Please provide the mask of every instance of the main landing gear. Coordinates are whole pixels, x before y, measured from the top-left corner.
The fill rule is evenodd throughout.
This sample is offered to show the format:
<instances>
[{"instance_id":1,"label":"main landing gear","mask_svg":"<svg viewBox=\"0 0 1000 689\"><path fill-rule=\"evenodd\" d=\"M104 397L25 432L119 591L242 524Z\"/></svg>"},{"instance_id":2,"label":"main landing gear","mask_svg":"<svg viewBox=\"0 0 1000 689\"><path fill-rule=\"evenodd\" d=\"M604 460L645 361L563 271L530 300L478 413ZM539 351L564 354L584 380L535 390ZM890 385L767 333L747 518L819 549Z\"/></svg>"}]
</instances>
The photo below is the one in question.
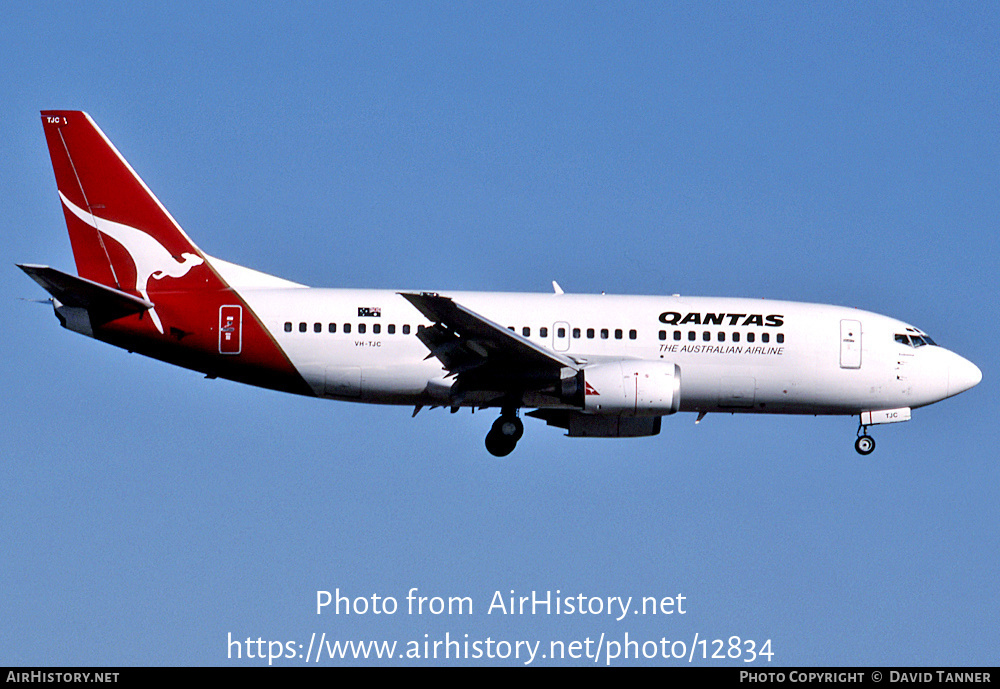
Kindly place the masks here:
<instances>
[{"instance_id":1,"label":"main landing gear","mask_svg":"<svg viewBox=\"0 0 1000 689\"><path fill-rule=\"evenodd\" d=\"M518 441L523 436L523 424L516 414L516 410L505 410L493 425L485 440L486 449L494 456L501 457L509 455L515 448Z\"/></svg>"},{"instance_id":2,"label":"main landing gear","mask_svg":"<svg viewBox=\"0 0 1000 689\"><path fill-rule=\"evenodd\" d=\"M855 443L855 448L858 453L864 456L871 454L875 448L875 440L867 434L867 426L859 425L857 439Z\"/></svg>"}]
</instances>

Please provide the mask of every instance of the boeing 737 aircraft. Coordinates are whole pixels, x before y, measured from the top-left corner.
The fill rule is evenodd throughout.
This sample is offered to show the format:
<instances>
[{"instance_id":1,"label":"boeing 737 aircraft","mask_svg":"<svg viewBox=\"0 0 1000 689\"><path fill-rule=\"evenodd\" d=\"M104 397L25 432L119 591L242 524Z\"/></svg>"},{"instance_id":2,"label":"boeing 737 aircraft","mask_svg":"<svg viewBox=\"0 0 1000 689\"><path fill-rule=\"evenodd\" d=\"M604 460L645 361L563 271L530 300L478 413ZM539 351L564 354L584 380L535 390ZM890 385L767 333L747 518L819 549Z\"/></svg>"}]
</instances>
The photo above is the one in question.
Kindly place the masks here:
<instances>
[{"instance_id":1,"label":"boeing 737 aircraft","mask_svg":"<svg viewBox=\"0 0 1000 689\"><path fill-rule=\"evenodd\" d=\"M639 437L659 434L662 417L678 412L757 413L859 416L856 450L865 456L875 449L868 426L910 420L911 411L968 390L982 380L976 365L938 345L923 331L892 318L847 307L754 299L565 294L555 282L550 294L362 290L310 288L208 256L195 245L88 115L77 111L42 111L42 121L79 277L37 264L18 266L50 293L55 314L63 327L135 352L218 377L297 394L347 401L422 407L498 408L501 414L486 437L486 447L495 457L511 454L523 432L520 410L576 437Z\"/></svg>"}]
</instances>

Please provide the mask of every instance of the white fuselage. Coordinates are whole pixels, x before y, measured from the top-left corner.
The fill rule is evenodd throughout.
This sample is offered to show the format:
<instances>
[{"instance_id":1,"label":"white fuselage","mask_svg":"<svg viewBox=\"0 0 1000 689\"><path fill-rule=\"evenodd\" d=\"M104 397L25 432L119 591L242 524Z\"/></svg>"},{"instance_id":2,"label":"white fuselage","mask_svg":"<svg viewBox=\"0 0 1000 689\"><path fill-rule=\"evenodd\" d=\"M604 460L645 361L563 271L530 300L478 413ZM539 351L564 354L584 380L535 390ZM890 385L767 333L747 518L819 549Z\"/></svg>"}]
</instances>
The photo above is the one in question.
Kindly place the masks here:
<instances>
[{"instance_id":1,"label":"white fuselage","mask_svg":"<svg viewBox=\"0 0 1000 689\"><path fill-rule=\"evenodd\" d=\"M548 349L568 356L583 366L615 360L661 361L678 365L682 374L680 411L827 414L856 414L870 410L925 406L974 386L981 377L977 368L961 357L936 345L916 347L898 342L895 335L920 332L897 319L846 307L778 301L727 298L451 292L447 295L464 306ZM317 396L384 404L448 404L446 371L414 334L429 322L397 291L296 288L288 289L245 289L240 292ZM526 406L561 406L540 398L526 401ZM476 405L483 401L473 397L462 400L463 405Z\"/></svg>"}]
</instances>

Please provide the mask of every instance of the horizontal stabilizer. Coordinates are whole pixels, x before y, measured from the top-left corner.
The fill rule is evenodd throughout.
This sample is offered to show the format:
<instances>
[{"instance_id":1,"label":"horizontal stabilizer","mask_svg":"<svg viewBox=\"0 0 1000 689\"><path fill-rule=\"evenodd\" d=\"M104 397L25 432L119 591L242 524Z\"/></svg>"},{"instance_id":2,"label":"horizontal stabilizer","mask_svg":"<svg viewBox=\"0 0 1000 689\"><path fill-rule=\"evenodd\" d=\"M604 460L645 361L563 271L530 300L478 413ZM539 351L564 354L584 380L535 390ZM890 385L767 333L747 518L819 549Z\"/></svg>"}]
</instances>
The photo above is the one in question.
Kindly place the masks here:
<instances>
[{"instance_id":1,"label":"horizontal stabilizer","mask_svg":"<svg viewBox=\"0 0 1000 689\"><path fill-rule=\"evenodd\" d=\"M126 316L143 312L153 307L151 302L90 280L67 274L46 266L26 264L17 265L63 305L86 309L94 322L108 322Z\"/></svg>"}]
</instances>

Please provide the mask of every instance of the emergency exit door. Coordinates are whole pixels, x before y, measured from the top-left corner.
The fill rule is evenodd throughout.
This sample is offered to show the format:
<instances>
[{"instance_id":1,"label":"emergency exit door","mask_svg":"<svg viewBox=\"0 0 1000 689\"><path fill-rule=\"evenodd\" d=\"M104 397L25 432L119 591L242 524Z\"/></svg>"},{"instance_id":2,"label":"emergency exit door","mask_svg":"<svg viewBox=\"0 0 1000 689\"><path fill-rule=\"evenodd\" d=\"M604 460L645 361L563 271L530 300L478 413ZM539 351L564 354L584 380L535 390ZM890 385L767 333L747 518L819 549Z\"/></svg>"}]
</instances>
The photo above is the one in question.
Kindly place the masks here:
<instances>
[{"instance_id":1,"label":"emergency exit door","mask_svg":"<svg viewBox=\"0 0 1000 689\"><path fill-rule=\"evenodd\" d=\"M556 322L553 326L553 349L559 352L563 352L568 350L570 346L570 328L567 322Z\"/></svg>"}]
</instances>

